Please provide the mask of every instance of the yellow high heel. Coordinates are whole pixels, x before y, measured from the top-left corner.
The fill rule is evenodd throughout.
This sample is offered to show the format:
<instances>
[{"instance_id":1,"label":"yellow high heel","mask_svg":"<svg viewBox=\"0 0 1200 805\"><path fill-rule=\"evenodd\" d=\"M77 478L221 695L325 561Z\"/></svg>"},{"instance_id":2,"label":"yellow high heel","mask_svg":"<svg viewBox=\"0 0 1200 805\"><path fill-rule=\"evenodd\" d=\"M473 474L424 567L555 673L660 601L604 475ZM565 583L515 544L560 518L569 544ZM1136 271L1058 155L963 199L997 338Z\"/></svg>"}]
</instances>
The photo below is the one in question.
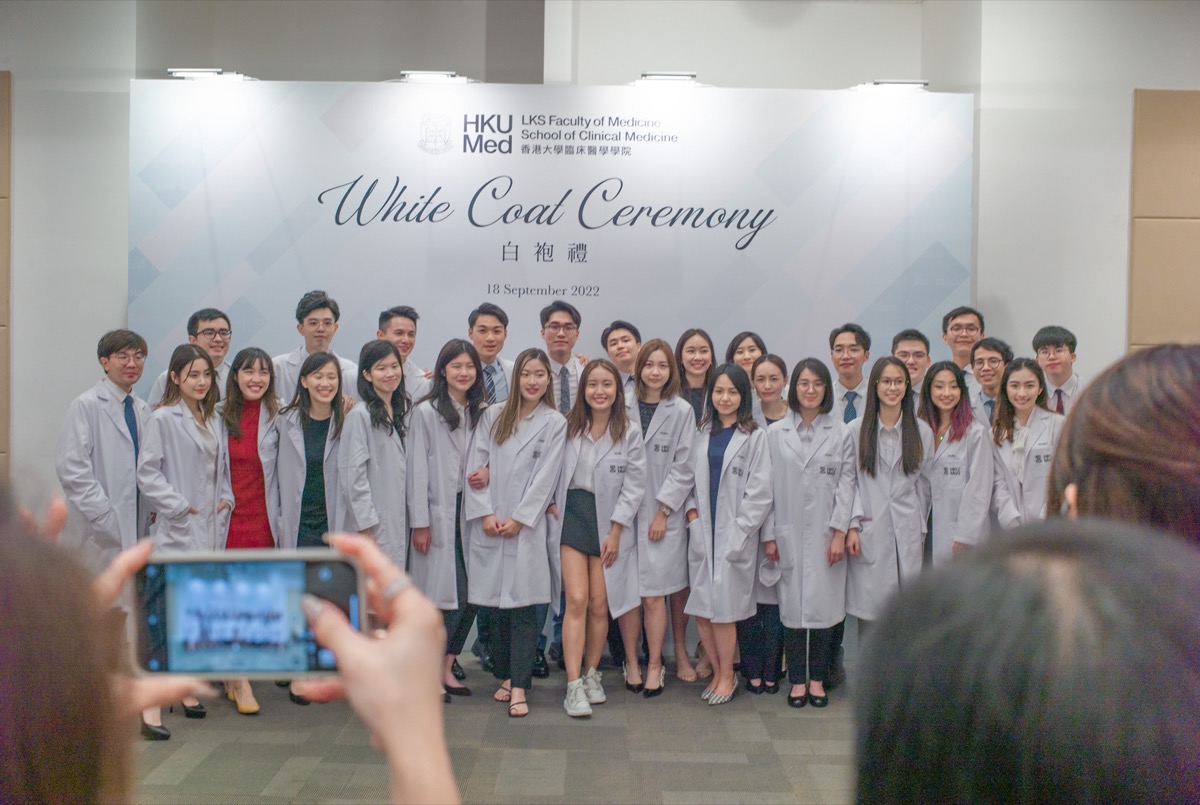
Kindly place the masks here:
<instances>
[{"instance_id":1,"label":"yellow high heel","mask_svg":"<svg viewBox=\"0 0 1200 805\"><path fill-rule=\"evenodd\" d=\"M235 703L238 713L244 715L257 715L260 711L260 706L257 701L246 703L238 699L235 688L231 686L227 686L227 695L229 699Z\"/></svg>"}]
</instances>

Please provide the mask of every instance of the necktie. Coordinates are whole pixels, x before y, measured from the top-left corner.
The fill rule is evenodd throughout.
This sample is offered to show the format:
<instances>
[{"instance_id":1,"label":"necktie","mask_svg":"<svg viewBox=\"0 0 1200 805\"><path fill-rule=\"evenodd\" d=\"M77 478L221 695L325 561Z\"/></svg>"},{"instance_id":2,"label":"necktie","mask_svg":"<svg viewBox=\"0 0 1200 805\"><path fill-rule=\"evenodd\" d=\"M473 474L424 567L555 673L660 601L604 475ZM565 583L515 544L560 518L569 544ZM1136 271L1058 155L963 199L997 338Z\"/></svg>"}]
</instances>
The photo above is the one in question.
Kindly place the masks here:
<instances>
[{"instance_id":1,"label":"necktie","mask_svg":"<svg viewBox=\"0 0 1200 805\"><path fill-rule=\"evenodd\" d=\"M1055 393L1055 411L1060 414L1064 414L1064 400L1062 390L1058 389Z\"/></svg>"},{"instance_id":2,"label":"necktie","mask_svg":"<svg viewBox=\"0 0 1200 805\"><path fill-rule=\"evenodd\" d=\"M846 405L844 412L844 423L850 423L857 417L857 413L854 402L858 395L856 391L847 391L845 395Z\"/></svg>"},{"instance_id":3,"label":"necktie","mask_svg":"<svg viewBox=\"0 0 1200 805\"><path fill-rule=\"evenodd\" d=\"M991 421L994 419L994 411L995 401L990 399L984 401L984 406L987 412L988 420Z\"/></svg>"},{"instance_id":4,"label":"necktie","mask_svg":"<svg viewBox=\"0 0 1200 805\"><path fill-rule=\"evenodd\" d=\"M136 415L134 410L132 396L128 394L124 400L124 418L133 443L136 460L139 450L139 443L137 421Z\"/></svg>"},{"instance_id":5,"label":"necktie","mask_svg":"<svg viewBox=\"0 0 1200 805\"><path fill-rule=\"evenodd\" d=\"M484 367L485 384L488 403L493 405L497 400L497 396L493 376L496 369L494 364L489 364Z\"/></svg>"},{"instance_id":6,"label":"necktie","mask_svg":"<svg viewBox=\"0 0 1200 805\"><path fill-rule=\"evenodd\" d=\"M559 371L560 388L559 411L565 415L570 411L570 382L569 371L565 365Z\"/></svg>"}]
</instances>

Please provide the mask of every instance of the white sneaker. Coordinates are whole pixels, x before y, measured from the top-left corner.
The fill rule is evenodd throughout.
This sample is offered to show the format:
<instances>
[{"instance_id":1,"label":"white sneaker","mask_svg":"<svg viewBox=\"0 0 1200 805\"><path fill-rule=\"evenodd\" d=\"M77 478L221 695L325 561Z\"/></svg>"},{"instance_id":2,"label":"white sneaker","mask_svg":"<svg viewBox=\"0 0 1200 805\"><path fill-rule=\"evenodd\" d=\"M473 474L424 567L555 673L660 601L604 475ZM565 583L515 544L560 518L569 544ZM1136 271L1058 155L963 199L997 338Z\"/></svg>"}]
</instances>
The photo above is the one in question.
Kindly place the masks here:
<instances>
[{"instance_id":1,"label":"white sneaker","mask_svg":"<svg viewBox=\"0 0 1200 805\"><path fill-rule=\"evenodd\" d=\"M601 704L606 702L607 698L604 690L601 684L602 674L593 667L582 677L583 686L586 693L586 698L590 704Z\"/></svg>"},{"instance_id":2,"label":"white sneaker","mask_svg":"<svg viewBox=\"0 0 1200 805\"><path fill-rule=\"evenodd\" d=\"M572 717L584 717L592 715L592 710L584 686L583 678L568 682L566 696L564 700L564 707L568 715Z\"/></svg>"}]
</instances>

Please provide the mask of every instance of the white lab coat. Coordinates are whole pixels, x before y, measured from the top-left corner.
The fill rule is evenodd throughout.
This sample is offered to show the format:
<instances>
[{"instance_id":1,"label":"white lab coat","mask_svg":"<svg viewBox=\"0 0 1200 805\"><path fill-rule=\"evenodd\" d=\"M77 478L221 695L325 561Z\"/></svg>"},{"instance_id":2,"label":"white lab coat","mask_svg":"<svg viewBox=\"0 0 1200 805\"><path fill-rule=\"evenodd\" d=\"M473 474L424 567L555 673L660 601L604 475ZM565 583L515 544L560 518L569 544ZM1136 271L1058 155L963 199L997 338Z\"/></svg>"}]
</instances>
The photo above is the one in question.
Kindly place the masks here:
<instances>
[{"instance_id":1,"label":"white lab coat","mask_svg":"<svg viewBox=\"0 0 1200 805\"><path fill-rule=\"evenodd\" d=\"M124 392L103 377L97 384L76 398L69 407L55 450L55 467L66 501L69 516L58 544L70 551L93 573L101 573L120 551L133 546L148 531L149 507L143 505L139 514L135 450L124 416ZM151 413L146 403L133 396L139 439L143 440Z\"/></svg>"},{"instance_id":2,"label":"white lab coat","mask_svg":"<svg viewBox=\"0 0 1200 805\"><path fill-rule=\"evenodd\" d=\"M404 363L403 368L404 387L406 393L414 405L425 397L432 389L432 380L426 378L422 369L409 360Z\"/></svg>"},{"instance_id":3,"label":"white lab coat","mask_svg":"<svg viewBox=\"0 0 1200 805\"><path fill-rule=\"evenodd\" d=\"M994 472L990 430L976 420L971 422L966 434L956 442L943 441L935 450L932 462L928 462L925 470L929 476L932 515L933 563L938 566L951 560L953 542L976 546L986 540L991 529L990 514Z\"/></svg>"},{"instance_id":4,"label":"white lab coat","mask_svg":"<svg viewBox=\"0 0 1200 805\"><path fill-rule=\"evenodd\" d=\"M490 405L477 425L468 454L467 471L486 465L490 467L490 483L480 491L464 486L463 515L467 525L463 538L469 585L468 602L481 606L509 609L560 601L561 577L552 573L546 510L553 497L564 454L566 421L562 415L541 403L530 416L519 422L515 433L502 444L495 444L492 427L504 405ZM489 536L482 531L482 517L493 514L500 522L511 518L525 525L515 537Z\"/></svg>"},{"instance_id":5,"label":"white lab coat","mask_svg":"<svg viewBox=\"0 0 1200 805\"><path fill-rule=\"evenodd\" d=\"M1045 519L1050 469L1055 449L1065 420L1063 416L1035 406L1029 418L1024 467L1024 483L1018 483L1012 468L1013 445L1011 439L1006 439L999 447L992 442L995 470L993 504L1000 526L1006 530Z\"/></svg>"},{"instance_id":6,"label":"white lab coat","mask_svg":"<svg viewBox=\"0 0 1200 805\"><path fill-rule=\"evenodd\" d=\"M296 396L300 371L309 354L303 345L291 352L273 357L275 376L275 388L278 397L284 405L290 404ZM357 382L359 371L356 363L338 355L337 359L341 368L342 376L341 393L357 401Z\"/></svg>"},{"instance_id":7,"label":"white lab coat","mask_svg":"<svg viewBox=\"0 0 1200 805\"><path fill-rule=\"evenodd\" d=\"M985 405L985 398L980 387L977 384L975 388L970 394L970 398L972 406L972 412L976 420L982 424L986 430L990 433L992 429L992 422ZM995 404L999 404L998 399Z\"/></svg>"},{"instance_id":8,"label":"white lab coat","mask_svg":"<svg viewBox=\"0 0 1200 805\"><path fill-rule=\"evenodd\" d=\"M693 409L683 397L677 396L660 402L643 437L647 467L646 493L642 499L635 523L638 545L639 594L645 598L673 594L689 585L687 552L688 542L684 505L694 484L694 470L691 459L691 451L696 430ZM663 539L651 542L648 535L650 526L658 512L660 502L671 509ZM640 430L640 416L635 406L631 414L631 426Z\"/></svg>"},{"instance_id":9,"label":"white lab coat","mask_svg":"<svg viewBox=\"0 0 1200 805\"><path fill-rule=\"evenodd\" d=\"M398 432L390 426L387 430L372 425L370 412L366 404L359 404L346 414L338 456L339 487L345 508L347 528L355 532L373 529L374 539L384 553L400 568L406 568L409 540L406 504L406 485L407 463L406 450Z\"/></svg>"},{"instance_id":10,"label":"white lab coat","mask_svg":"<svg viewBox=\"0 0 1200 805\"><path fill-rule=\"evenodd\" d=\"M847 567L845 560L830 566L826 553L834 531L848 531L854 499L857 460L850 428L829 414L819 414L813 421L814 436L807 459L802 457L803 447L797 428L802 421L799 415L791 411L766 431L773 475L773 506L762 535L764 541L776 540L781 574L776 586L782 624L793 629L819 629L834 626L845 618L846 579Z\"/></svg>"},{"instance_id":11,"label":"white lab coat","mask_svg":"<svg viewBox=\"0 0 1200 805\"><path fill-rule=\"evenodd\" d=\"M150 406L158 405L164 395L169 371L164 371L155 380L147 399ZM216 366L214 382L217 388L219 397L224 399L229 368L228 361L222 361L220 365ZM278 393L278 383L275 389Z\"/></svg>"},{"instance_id":12,"label":"white lab coat","mask_svg":"<svg viewBox=\"0 0 1200 805\"><path fill-rule=\"evenodd\" d=\"M300 411L293 409L277 416L273 423L279 435L276 474L280 506L279 530L276 534L277 548L295 549L298 541L303 493L307 472L304 433ZM336 432L336 423L331 419L327 433L323 465L326 511L329 530L334 532L344 530L344 515L339 490L338 456L341 438Z\"/></svg>"},{"instance_id":13,"label":"white lab coat","mask_svg":"<svg viewBox=\"0 0 1200 805\"><path fill-rule=\"evenodd\" d=\"M409 417L408 449L409 460L407 497L409 525L412 529L428 527L431 533L430 547L426 555L412 550L409 560L409 571L415 584L441 610L455 610L467 602L458 600L456 566L456 500L460 487L465 487L467 448L460 450L456 432L450 431L444 419L429 400L416 406ZM470 434L469 424L463 416L459 426Z\"/></svg>"},{"instance_id":14,"label":"white lab coat","mask_svg":"<svg viewBox=\"0 0 1200 805\"><path fill-rule=\"evenodd\" d=\"M848 556L846 609L848 614L869 621L878 620L891 596L921 572L923 560L923 545L929 511L928 476L924 468L933 456L933 432L923 420L917 420L923 452L922 466L910 476L904 473L900 449L893 464L887 466L880 457L876 474L873 478L859 466L856 471L856 490L852 526L859 529L861 556ZM862 418L850 423L856 460L859 453Z\"/></svg>"},{"instance_id":15,"label":"white lab coat","mask_svg":"<svg viewBox=\"0 0 1200 805\"><path fill-rule=\"evenodd\" d=\"M603 571L610 613L615 618L639 606L638 543L634 520L646 489L646 455L640 432L640 424L630 421L621 442L615 443L607 429L594 446L593 481L596 510L597 528L601 544L607 538L613 522L621 525L617 560ZM583 436L567 439L555 498L559 516L550 520L550 557L554 575L561 577L561 561L559 552L569 485L577 467Z\"/></svg>"},{"instance_id":16,"label":"white lab coat","mask_svg":"<svg viewBox=\"0 0 1200 805\"><path fill-rule=\"evenodd\" d=\"M718 494L715 525L711 518L709 502L710 486L708 451L710 433L707 429L695 432L691 452L694 477L693 495L685 506L696 508L699 517L690 524L688 555L691 591L684 612L719 623L732 623L748 618L756 612L756 586L761 528L770 509L772 498L771 465L765 430L758 428L748 434L737 428L734 432L725 452Z\"/></svg>"},{"instance_id":17,"label":"white lab coat","mask_svg":"<svg viewBox=\"0 0 1200 805\"><path fill-rule=\"evenodd\" d=\"M217 467L214 479L192 412L181 402L154 410L141 441L137 473L138 484L151 510L156 512L155 533L157 546L163 551L208 551L224 549L230 514L228 510L218 513L217 508L222 501L234 502L229 474L228 451L219 420L214 413L206 424L217 440ZM199 513L189 514L189 508L197 508Z\"/></svg>"},{"instance_id":18,"label":"white lab coat","mask_svg":"<svg viewBox=\"0 0 1200 805\"><path fill-rule=\"evenodd\" d=\"M270 530L275 543L279 545L280 523L280 502L278 482L276 477L279 448L279 433L275 426L275 417L271 416L266 405L260 405L257 438L258 455L262 465L265 488L266 505ZM220 438L227 455L229 434L223 420L222 415L226 402L218 403L216 416L220 422ZM239 502L235 499L235 507Z\"/></svg>"}]
</instances>

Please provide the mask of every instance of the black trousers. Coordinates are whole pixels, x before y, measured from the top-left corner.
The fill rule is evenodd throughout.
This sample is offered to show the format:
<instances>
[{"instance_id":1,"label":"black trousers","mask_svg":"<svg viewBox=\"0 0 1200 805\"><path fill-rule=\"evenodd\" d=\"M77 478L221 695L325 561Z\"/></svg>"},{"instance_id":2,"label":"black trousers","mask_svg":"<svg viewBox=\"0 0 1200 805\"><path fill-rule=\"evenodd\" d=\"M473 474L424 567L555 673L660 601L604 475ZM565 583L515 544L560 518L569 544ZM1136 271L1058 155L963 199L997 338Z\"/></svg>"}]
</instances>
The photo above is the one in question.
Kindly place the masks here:
<instances>
[{"instance_id":1,"label":"black trousers","mask_svg":"<svg viewBox=\"0 0 1200 805\"><path fill-rule=\"evenodd\" d=\"M780 674L783 630L777 605L765 604L758 604L756 614L736 624L737 636L741 654L741 668L743 676L748 680L759 679L770 681L777 681Z\"/></svg>"},{"instance_id":2,"label":"black trousers","mask_svg":"<svg viewBox=\"0 0 1200 805\"><path fill-rule=\"evenodd\" d=\"M513 687L529 689L532 683L532 672L537 644L538 628L538 619L535 605L509 609L492 609L491 651L494 675L498 680L512 679Z\"/></svg>"},{"instance_id":3,"label":"black trousers","mask_svg":"<svg viewBox=\"0 0 1200 805\"><path fill-rule=\"evenodd\" d=\"M789 682L794 685L805 684L809 679L824 683L828 681L834 634L836 627L821 629L793 629L783 628L785 650L787 654Z\"/></svg>"},{"instance_id":4,"label":"black trousers","mask_svg":"<svg viewBox=\"0 0 1200 805\"><path fill-rule=\"evenodd\" d=\"M447 634L447 654L458 655L462 650L476 616L477 606L467 603L467 576L462 543L461 520L462 493L459 492L456 503L455 532L456 593L459 606L456 610L443 610L444 621Z\"/></svg>"}]
</instances>

